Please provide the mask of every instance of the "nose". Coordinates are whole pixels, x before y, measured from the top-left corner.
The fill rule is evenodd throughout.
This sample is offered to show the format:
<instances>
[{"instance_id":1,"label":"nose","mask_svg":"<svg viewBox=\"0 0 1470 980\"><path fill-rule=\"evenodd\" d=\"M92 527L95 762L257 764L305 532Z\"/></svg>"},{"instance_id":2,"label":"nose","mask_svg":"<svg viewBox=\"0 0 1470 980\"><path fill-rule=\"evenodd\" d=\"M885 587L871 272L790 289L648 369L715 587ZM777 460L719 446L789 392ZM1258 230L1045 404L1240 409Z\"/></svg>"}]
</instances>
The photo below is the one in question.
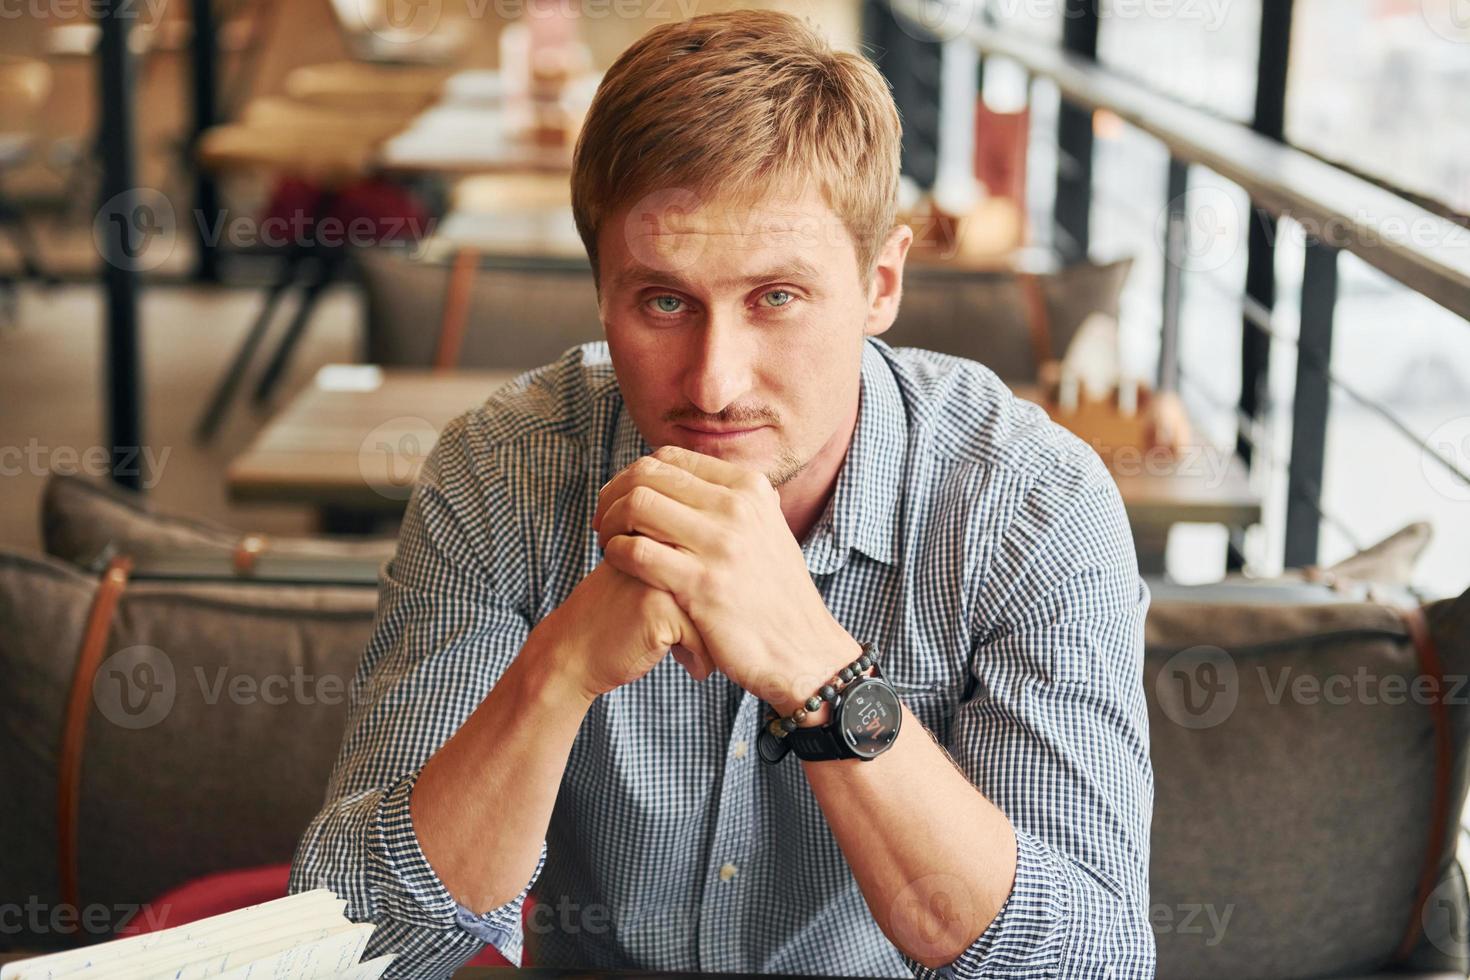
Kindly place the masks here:
<instances>
[{"instance_id":1,"label":"nose","mask_svg":"<svg viewBox=\"0 0 1470 980\"><path fill-rule=\"evenodd\" d=\"M683 381L684 394L695 407L708 414L716 414L734 403L750 389L752 377L753 339L733 314L710 312L701 329L692 332L692 359Z\"/></svg>"}]
</instances>

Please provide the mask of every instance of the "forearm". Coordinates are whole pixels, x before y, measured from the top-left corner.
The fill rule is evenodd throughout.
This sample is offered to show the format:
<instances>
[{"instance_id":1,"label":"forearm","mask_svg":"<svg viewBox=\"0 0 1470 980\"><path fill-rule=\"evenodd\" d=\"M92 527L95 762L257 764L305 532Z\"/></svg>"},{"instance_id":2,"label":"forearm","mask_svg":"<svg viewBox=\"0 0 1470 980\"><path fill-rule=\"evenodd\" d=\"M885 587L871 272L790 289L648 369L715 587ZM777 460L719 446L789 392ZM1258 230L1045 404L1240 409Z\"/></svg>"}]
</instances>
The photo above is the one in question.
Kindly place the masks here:
<instances>
[{"instance_id":1,"label":"forearm","mask_svg":"<svg viewBox=\"0 0 1470 980\"><path fill-rule=\"evenodd\" d=\"M533 630L520 654L462 726L424 765L411 797L412 821L426 860L457 902L477 914L514 900L535 872L556 797L575 737L592 702L561 673L546 633Z\"/></svg>"},{"instance_id":2,"label":"forearm","mask_svg":"<svg viewBox=\"0 0 1470 980\"><path fill-rule=\"evenodd\" d=\"M872 761L845 760L802 763L809 782L879 926L900 951L928 967L949 963L987 929L1010 895L1016 871L1016 839L1009 820L969 782L905 706L900 735L889 750Z\"/></svg>"}]
</instances>

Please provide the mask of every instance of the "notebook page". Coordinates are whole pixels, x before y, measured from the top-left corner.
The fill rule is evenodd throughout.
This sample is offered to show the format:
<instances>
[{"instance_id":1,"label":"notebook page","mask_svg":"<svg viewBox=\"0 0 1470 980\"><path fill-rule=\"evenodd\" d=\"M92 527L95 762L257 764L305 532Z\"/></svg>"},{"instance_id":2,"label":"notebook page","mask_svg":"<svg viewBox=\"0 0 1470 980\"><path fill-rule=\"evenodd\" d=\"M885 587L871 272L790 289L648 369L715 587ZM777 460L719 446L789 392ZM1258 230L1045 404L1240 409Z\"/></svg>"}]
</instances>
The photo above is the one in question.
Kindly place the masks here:
<instances>
[{"instance_id":1,"label":"notebook page","mask_svg":"<svg viewBox=\"0 0 1470 980\"><path fill-rule=\"evenodd\" d=\"M192 923L142 935L42 956L5 965L0 971L0 980L59 980L96 966L167 946L175 949L200 948L212 943L241 925L248 925L258 938L262 931L288 929L294 933L305 925L334 924L344 921L345 901L335 898L328 889L318 889L225 913Z\"/></svg>"},{"instance_id":2,"label":"notebook page","mask_svg":"<svg viewBox=\"0 0 1470 980\"><path fill-rule=\"evenodd\" d=\"M229 949L207 950L190 958L169 957L166 952L155 958L128 964L121 969L109 964L106 972L109 980L143 980L162 975L178 980L203 980L238 971L257 979L308 980L318 977L333 977L357 964L374 926L343 923L335 928L291 937L274 937L268 941L239 944Z\"/></svg>"},{"instance_id":3,"label":"notebook page","mask_svg":"<svg viewBox=\"0 0 1470 980\"><path fill-rule=\"evenodd\" d=\"M186 951L163 949L121 962L109 962L104 966L108 980L144 980L162 974L177 980L206 980L233 969L274 958L280 958L303 967L322 962L333 964L340 969L356 964L373 928L371 924L355 925L343 921L331 927L267 936L247 933L231 937L220 944ZM314 974L287 972L283 976L309 976Z\"/></svg>"},{"instance_id":4,"label":"notebook page","mask_svg":"<svg viewBox=\"0 0 1470 980\"><path fill-rule=\"evenodd\" d=\"M356 977L365 966L371 969L361 975L367 980L378 977L394 958L392 954L374 959L368 964L357 963L373 929L370 925L352 927L356 935L342 935L309 947L296 947L237 966L213 976L211 980L321 980Z\"/></svg>"}]
</instances>

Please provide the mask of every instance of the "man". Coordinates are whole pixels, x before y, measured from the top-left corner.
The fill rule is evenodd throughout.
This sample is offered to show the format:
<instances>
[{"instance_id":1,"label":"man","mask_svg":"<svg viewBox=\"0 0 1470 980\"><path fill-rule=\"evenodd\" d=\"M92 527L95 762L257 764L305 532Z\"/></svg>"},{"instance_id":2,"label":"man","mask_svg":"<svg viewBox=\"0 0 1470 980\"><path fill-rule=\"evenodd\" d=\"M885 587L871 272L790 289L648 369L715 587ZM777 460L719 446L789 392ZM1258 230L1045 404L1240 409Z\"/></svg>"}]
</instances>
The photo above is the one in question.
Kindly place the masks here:
<instances>
[{"instance_id":1,"label":"man","mask_svg":"<svg viewBox=\"0 0 1470 980\"><path fill-rule=\"evenodd\" d=\"M516 962L525 936L539 966L890 976L1152 977L1155 953L1146 911L1151 776L1141 675L1142 622L1148 603L1117 489L1096 454L974 363L875 341L895 319L911 230L894 224L900 122L882 77L858 55L833 53L805 24L783 13L740 11L657 28L638 40L605 75L576 149L572 206L593 267L606 337L520 379L444 430L411 499L395 557L383 569L378 621L354 688L354 710L326 802L298 850L292 886L336 889L355 918L376 922L372 952L397 951L399 976L450 972L488 942ZM522 933L522 907L533 884L539 900Z\"/></svg>"}]
</instances>

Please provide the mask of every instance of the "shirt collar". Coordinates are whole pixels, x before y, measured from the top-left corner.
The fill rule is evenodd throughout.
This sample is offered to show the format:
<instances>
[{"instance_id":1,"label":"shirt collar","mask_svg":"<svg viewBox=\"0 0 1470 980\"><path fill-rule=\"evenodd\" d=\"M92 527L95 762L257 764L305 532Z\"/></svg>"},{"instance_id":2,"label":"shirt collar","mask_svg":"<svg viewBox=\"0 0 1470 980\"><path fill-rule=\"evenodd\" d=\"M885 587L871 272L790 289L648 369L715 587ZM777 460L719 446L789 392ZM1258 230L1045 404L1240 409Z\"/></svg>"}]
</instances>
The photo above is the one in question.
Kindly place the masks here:
<instances>
[{"instance_id":1,"label":"shirt collar","mask_svg":"<svg viewBox=\"0 0 1470 980\"><path fill-rule=\"evenodd\" d=\"M869 340L863 347L859 412L850 446L829 503L803 544L809 570L814 574L830 574L845 565L850 551L856 549L877 562L892 564L899 521L898 504L907 440L907 419L901 392L879 341Z\"/></svg>"},{"instance_id":2,"label":"shirt collar","mask_svg":"<svg viewBox=\"0 0 1470 980\"><path fill-rule=\"evenodd\" d=\"M652 453L653 449L643 438L624 402L619 396L616 401L617 416L607 454L609 465L602 477L604 481L609 480L639 458Z\"/></svg>"},{"instance_id":3,"label":"shirt collar","mask_svg":"<svg viewBox=\"0 0 1470 980\"><path fill-rule=\"evenodd\" d=\"M850 550L857 550L878 562L892 564L898 525L898 501L907 441L907 417L900 389L878 340L866 341L862 356L859 413L849 448L827 507L802 544L810 573L828 574L845 566ZM640 433L621 399L608 453L610 464L603 479L608 479L640 457L653 452Z\"/></svg>"}]
</instances>

